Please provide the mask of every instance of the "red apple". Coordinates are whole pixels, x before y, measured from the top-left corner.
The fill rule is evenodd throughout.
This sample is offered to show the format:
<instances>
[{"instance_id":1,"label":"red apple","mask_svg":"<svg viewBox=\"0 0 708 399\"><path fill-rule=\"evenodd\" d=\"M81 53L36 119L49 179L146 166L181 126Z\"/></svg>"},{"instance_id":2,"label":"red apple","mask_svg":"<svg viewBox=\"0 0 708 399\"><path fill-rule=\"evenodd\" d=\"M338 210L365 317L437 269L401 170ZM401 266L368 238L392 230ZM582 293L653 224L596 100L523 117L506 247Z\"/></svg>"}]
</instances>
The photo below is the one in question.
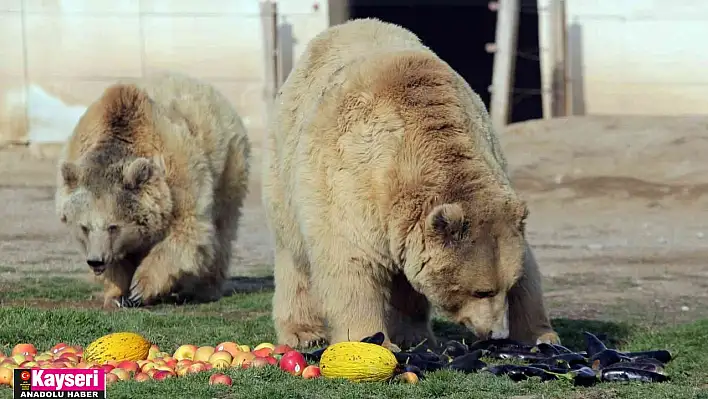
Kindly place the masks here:
<instances>
[{"instance_id":1,"label":"red apple","mask_svg":"<svg viewBox=\"0 0 708 399\"><path fill-rule=\"evenodd\" d=\"M102 369L107 373L111 372L115 367L115 366L108 364L105 364L101 365L94 366L91 368L100 368Z\"/></svg>"},{"instance_id":2,"label":"red apple","mask_svg":"<svg viewBox=\"0 0 708 399\"><path fill-rule=\"evenodd\" d=\"M264 348L257 349L252 351L251 353L252 353L257 357L266 357L270 356L273 352L273 349L268 347L262 347Z\"/></svg>"},{"instance_id":3,"label":"red apple","mask_svg":"<svg viewBox=\"0 0 708 399\"><path fill-rule=\"evenodd\" d=\"M286 344L281 344L274 347L273 353L276 355L282 355L286 353L294 350L293 348Z\"/></svg>"},{"instance_id":4,"label":"red apple","mask_svg":"<svg viewBox=\"0 0 708 399\"><path fill-rule=\"evenodd\" d=\"M156 380L163 380L167 378L170 378L174 376L173 374L167 371L157 370L152 376L153 379Z\"/></svg>"},{"instance_id":5,"label":"red apple","mask_svg":"<svg viewBox=\"0 0 708 399\"><path fill-rule=\"evenodd\" d=\"M188 373L197 373L202 372L207 370L206 365L205 363L201 362L196 362L187 367Z\"/></svg>"},{"instance_id":6,"label":"red apple","mask_svg":"<svg viewBox=\"0 0 708 399\"><path fill-rule=\"evenodd\" d=\"M256 358L256 356L250 352L238 352L233 358L231 365L233 367L237 367L246 368L251 361ZM246 367L243 366L245 365Z\"/></svg>"},{"instance_id":7,"label":"red apple","mask_svg":"<svg viewBox=\"0 0 708 399\"><path fill-rule=\"evenodd\" d=\"M69 345L65 343L61 342L62 343L58 343L51 348L50 347L50 352L53 354L55 354L64 349L68 347L69 347Z\"/></svg>"},{"instance_id":8,"label":"red apple","mask_svg":"<svg viewBox=\"0 0 708 399\"><path fill-rule=\"evenodd\" d=\"M236 353L241 352L240 348L238 344L234 342L223 342L216 346L215 351L217 352L221 351L225 351L230 353L232 357L236 355Z\"/></svg>"},{"instance_id":9,"label":"red apple","mask_svg":"<svg viewBox=\"0 0 708 399\"><path fill-rule=\"evenodd\" d=\"M231 377L221 373L214 373L209 379L209 385L216 385L221 384L229 386L231 386L233 382L231 378Z\"/></svg>"},{"instance_id":10,"label":"red apple","mask_svg":"<svg viewBox=\"0 0 708 399\"><path fill-rule=\"evenodd\" d=\"M260 357L256 357L249 363L248 367L261 368L270 365L270 363L266 358ZM243 367L243 368L247 368L247 367Z\"/></svg>"},{"instance_id":11,"label":"red apple","mask_svg":"<svg viewBox=\"0 0 708 399\"><path fill-rule=\"evenodd\" d=\"M279 364L281 369L293 375L298 376L302 374L304 368L308 366L307 362L304 357L300 352L294 350L284 354L281 358Z\"/></svg>"},{"instance_id":12,"label":"red apple","mask_svg":"<svg viewBox=\"0 0 708 399\"><path fill-rule=\"evenodd\" d=\"M150 376L147 374L142 372L138 372L133 376L133 380L140 382L150 380Z\"/></svg>"},{"instance_id":13,"label":"red apple","mask_svg":"<svg viewBox=\"0 0 708 399\"><path fill-rule=\"evenodd\" d=\"M115 368L109 372L118 376L120 380L125 381L126 381L130 379L130 373L127 371L121 368Z\"/></svg>"},{"instance_id":14,"label":"red apple","mask_svg":"<svg viewBox=\"0 0 708 399\"><path fill-rule=\"evenodd\" d=\"M119 381L120 379L118 375L112 373L108 373L106 374L105 375L106 385L110 385L114 383Z\"/></svg>"},{"instance_id":15,"label":"red apple","mask_svg":"<svg viewBox=\"0 0 708 399\"><path fill-rule=\"evenodd\" d=\"M132 373L136 373L141 369L136 361L129 360L125 360L120 362L119 362L116 368L120 368Z\"/></svg>"},{"instance_id":16,"label":"red apple","mask_svg":"<svg viewBox=\"0 0 708 399\"><path fill-rule=\"evenodd\" d=\"M27 355L31 355L33 356L38 353L36 347L32 344L26 343L22 343L20 344L15 345L11 352L11 356L18 355L18 354ZM26 359L29 360L33 360L31 359Z\"/></svg>"},{"instance_id":17,"label":"red apple","mask_svg":"<svg viewBox=\"0 0 708 399\"><path fill-rule=\"evenodd\" d=\"M320 369L318 366L312 365L307 365L302 372L302 377L305 379L310 379L319 378L321 375Z\"/></svg>"}]
</instances>

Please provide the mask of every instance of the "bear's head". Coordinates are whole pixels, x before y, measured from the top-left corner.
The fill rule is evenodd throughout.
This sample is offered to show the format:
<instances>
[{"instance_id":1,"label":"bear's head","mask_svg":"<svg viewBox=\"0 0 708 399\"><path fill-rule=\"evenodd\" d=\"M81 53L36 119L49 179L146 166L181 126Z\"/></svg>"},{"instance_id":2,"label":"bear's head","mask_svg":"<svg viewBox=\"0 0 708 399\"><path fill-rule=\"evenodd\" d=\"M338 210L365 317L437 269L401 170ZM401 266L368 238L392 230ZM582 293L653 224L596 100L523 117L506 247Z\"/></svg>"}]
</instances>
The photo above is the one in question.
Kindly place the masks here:
<instances>
[{"instance_id":1,"label":"bear's head","mask_svg":"<svg viewBox=\"0 0 708 399\"><path fill-rule=\"evenodd\" d=\"M83 163L63 161L60 165L60 186L57 204L57 211L62 222L69 227L84 253L87 263L96 275L100 275L107 269L129 256L138 256L146 251L163 237L169 225L172 211L172 197L165 178L164 163L161 157L148 158L132 157L113 162L107 165L88 160Z\"/></svg>"},{"instance_id":2,"label":"bear's head","mask_svg":"<svg viewBox=\"0 0 708 399\"><path fill-rule=\"evenodd\" d=\"M484 200L471 202L453 202L436 205L426 215L420 228L417 253L409 255L405 273L413 286L428 298L430 302L455 321L463 324L481 339L509 337L507 293L522 275L525 247L524 226L528 211L524 202L507 193L490 193Z\"/></svg>"}]
</instances>

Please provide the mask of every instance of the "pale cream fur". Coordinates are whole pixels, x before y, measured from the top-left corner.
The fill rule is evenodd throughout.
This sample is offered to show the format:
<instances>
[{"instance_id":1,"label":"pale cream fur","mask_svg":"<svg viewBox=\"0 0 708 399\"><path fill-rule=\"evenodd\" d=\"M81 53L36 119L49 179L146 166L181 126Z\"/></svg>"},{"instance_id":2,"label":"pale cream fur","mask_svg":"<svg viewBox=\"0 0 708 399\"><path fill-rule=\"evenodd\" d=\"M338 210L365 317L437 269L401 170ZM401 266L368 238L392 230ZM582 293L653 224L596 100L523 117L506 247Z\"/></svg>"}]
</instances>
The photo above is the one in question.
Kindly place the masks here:
<instances>
[{"instance_id":1,"label":"pale cream fur","mask_svg":"<svg viewBox=\"0 0 708 399\"><path fill-rule=\"evenodd\" d=\"M243 201L248 189L250 145L243 123L230 103L214 87L187 76L164 72L142 79L121 81L111 86L87 109L67 142L58 166L56 201L58 215L73 233L87 258L104 259L107 265L100 278L105 284L105 306L111 306L115 299L130 295L131 280L146 305L174 294L198 300L212 300L221 297L223 283L229 267Z\"/></svg>"},{"instance_id":2,"label":"pale cream fur","mask_svg":"<svg viewBox=\"0 0 708 399\"><path fill-rule=\"evenodd\" d=\"M527 208L512 188L506 170L506 163L483 103L466 82L406 29L376 20L363 18L332 27L312 39L279 93L275 115L268 138L263 171L263 201L275 246L275 293L273 301L273 315L279 342L304 347L323 341L357 340L381 330L391 342L405 347L426 338L436 340L430 326L431 303L455 321L465 324L482 338L510 337L525 341L559 342L544 309L539 270L523 234Z\"/></svg>"}]
</instances>

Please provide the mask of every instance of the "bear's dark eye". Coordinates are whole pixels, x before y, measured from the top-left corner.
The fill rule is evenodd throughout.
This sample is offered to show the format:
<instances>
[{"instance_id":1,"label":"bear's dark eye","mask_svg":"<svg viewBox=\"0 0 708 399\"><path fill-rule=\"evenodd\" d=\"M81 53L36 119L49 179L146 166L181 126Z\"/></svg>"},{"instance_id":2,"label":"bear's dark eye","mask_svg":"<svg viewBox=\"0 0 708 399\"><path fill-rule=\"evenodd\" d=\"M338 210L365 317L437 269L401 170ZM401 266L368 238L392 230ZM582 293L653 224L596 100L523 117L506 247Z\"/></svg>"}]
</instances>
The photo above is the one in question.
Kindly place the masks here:
<instances>
[{"instance_id":1,"label":"bear's dark eye","mask_svg":"<svg viewBox=\"0 0 708 399\"><path fill-rule=\"evenodd\" d=\"M89 233L89 229L88 226L84 225L81 225L82 232L87 235Z\"/></svg>"},{"instance_id":2,"label":"bear's dark eye","mask_svg":"<svg viewBox=\"0 0 708 399\"><path fill-rule=\"evenodd\" d=\"M496 295L496 292L492 291L475 291L473 294L474 297L478 299L483 299L493 297Z\"/></svg>"},{"instance_id":3,"label":"bear's dark eye","mask_svg":"<svg viewBox=\"0 0 708 399\"><path fill-rule=\"evenodd\" d=\"M108 230L109 233L114 234L118 232L119 228L117 225L109 225L107 230Z\"/></svg>"}]
</instances>

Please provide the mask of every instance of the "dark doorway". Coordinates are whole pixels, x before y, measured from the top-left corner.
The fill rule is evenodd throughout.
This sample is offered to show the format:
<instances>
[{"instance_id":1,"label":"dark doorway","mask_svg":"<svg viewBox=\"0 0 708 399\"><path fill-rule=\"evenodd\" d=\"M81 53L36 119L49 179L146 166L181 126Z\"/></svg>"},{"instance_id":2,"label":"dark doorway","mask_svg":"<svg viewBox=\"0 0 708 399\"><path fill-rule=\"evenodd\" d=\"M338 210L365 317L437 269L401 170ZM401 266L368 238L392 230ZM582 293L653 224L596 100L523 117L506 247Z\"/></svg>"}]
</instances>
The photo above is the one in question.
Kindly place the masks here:
<instances>
[{"instance_id":1,"label":"dark doorway","mask_svg":"<svg viewBox=\"0 0 708 399\"><path fill-rule=\"evenodd\" d=\"M463 6L458 1L424 0L410 1L408 5L402 0L349 0L349 19L372 17L400 25L412 31L428 46L460 74L481 97L488 109L490 98L489 88L492 81L493 55L485 51L485 44L495 42L496 13L489 10L487 0L465 1ZM518 51L522 55L517 55L513 102L511 122L542 118L540 72L538 57L538 21L536 11L536 0L521 0L522 11L519 17Z\"/></svg>"}]
</instances>

